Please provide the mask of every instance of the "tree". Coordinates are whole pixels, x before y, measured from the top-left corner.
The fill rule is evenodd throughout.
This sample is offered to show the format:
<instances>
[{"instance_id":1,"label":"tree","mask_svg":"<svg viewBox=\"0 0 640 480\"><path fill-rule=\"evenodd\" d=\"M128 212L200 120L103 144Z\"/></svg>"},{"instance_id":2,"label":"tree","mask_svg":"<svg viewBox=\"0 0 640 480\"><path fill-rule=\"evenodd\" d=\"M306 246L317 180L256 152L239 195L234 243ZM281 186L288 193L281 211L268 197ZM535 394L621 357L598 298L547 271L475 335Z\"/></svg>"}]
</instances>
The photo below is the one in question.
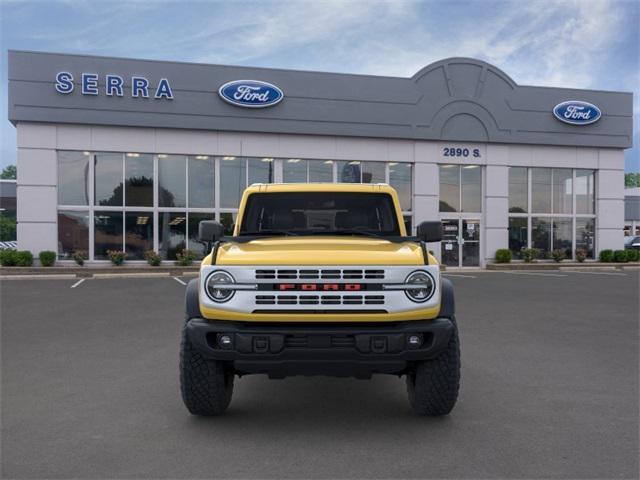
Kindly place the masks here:
<instances>
[{"instance_id":1,"label":"tree","mask_svg":"<svg viewBox=\"0 0 640 480\"><path fill-rule=\"evenodd\" d=\"M5 167L0 174L0 178L3 179L16 179L17 170L15 165L10 165L6 167Z\"/></svg>"},{"instance_id":2,"label":"tree","mask_svg":"<svg viewBox=\"0 0 640 480\"><path fill-rule=\"evenodd\" d=\"M640 187L640 172L636 172L634 173L626 173L625 176L625 187L627 188Z\"/></svg>"}]
</instances>

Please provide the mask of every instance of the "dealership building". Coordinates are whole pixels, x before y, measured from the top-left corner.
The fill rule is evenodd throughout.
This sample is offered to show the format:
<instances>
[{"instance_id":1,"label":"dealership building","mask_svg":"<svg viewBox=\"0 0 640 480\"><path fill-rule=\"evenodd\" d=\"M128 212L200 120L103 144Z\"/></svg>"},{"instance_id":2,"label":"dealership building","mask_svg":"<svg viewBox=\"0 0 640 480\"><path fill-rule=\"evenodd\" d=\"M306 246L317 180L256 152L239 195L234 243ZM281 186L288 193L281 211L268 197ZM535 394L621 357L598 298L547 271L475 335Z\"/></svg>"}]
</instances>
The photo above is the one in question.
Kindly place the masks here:
<instances>
[{"instance_id":1,"label":"dealership building","mask_svg":"<svg viewBox=\"0 0 640 480\"><path fill-rule=\"evenodd\" d=\"M624 189L624 152L632 143L632 93L522 86L497 67L473 58L449 58L426 66L409 78L373 76L17 51L9 51L9 119L17 128L17 240L19 249L57 251L63 260L76 251L85 251L91 261L106 261L108 250L127 250L129 260L142 260L144 251L154 249L169 261L184 247L203 254L203 246L197 242L197 224L204 219L218 219L229 229L234 222L242 190L249 184L279 182L354 182L391 184L399 193L406 225L413 231L420 221L439 219L443 225L444 242L430 246L447 266L478 267L492 261L497 249L510 248L517 259L522 248L538 248L548 256L553 249L564 249L569 259L581 248L593 259L601 249L622 249L625 222Z\"/></svg>"}]
</instances>

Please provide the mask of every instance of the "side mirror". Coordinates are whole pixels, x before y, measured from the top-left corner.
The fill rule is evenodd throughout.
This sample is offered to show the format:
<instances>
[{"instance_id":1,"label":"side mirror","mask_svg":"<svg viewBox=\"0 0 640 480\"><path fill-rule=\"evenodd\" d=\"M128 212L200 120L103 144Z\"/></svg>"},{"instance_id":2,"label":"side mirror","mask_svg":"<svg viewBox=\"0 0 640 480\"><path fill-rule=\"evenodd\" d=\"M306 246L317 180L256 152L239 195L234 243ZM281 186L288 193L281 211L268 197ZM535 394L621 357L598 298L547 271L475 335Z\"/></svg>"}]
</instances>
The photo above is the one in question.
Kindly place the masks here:
<instances>
[{"instance_id":1,"label":"side mirror","mask_svg":"<svg viewBox=\"0 0 640 480\"><path fill-rule=\"evenodd\" d=\"M424 221L419 224L417 228L417 235L420 241L428 243L433 242L437 242L441 241L442 237L442 226L440 221Z\"/></svg>"},{"instance_id":2,"label":"side mirror","mask_svg":"<svg viewBox=\"0 0 640 480\"><path fill-rule=\"evenodd\" d=\"M223 236L224 232L224 226L220 223L216 221L210 220L207 220L199 222L198 237L200 242L210 243L219 240Z\"/></svg>"}]
</instances>

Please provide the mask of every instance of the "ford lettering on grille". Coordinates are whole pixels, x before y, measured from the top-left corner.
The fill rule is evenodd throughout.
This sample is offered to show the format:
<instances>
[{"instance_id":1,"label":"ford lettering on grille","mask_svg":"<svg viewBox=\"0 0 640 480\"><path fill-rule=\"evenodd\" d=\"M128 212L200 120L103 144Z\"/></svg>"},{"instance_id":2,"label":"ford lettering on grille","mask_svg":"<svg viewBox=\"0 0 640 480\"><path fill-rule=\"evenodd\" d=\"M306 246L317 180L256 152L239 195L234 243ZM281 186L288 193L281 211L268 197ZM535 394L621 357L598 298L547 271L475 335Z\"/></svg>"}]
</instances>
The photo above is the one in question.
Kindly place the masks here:
<instances>
[{"instance_id":1,"label":"ford lettering on grille","mask_svg":"<svg viewBox=\"0 0 640 480\"><path fill-rule=\"evenodd\" d=\"M277 284L276 289L280 291L353 291L358 291L362 290L362 285L357 283L324 283L320 284L316 283L287 283L283 284Z\"/></svg>"}]
</instances>

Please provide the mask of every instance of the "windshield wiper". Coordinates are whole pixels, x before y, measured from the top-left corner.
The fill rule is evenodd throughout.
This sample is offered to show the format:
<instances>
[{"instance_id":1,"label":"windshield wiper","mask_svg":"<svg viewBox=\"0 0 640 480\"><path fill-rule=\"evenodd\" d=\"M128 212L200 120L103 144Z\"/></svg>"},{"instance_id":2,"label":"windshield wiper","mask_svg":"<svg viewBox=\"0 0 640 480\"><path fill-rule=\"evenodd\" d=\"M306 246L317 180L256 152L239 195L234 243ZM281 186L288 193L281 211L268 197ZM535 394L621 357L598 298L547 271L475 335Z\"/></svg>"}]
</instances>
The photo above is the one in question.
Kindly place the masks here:
<instances>
[{"instance_id":1,"label":"windshield wiper","mask_svg":"<svg viewBox=\"0 0 640 480\"><path fill-rule=\"evenodd\" d=\"M240 236L251 236L272 235L296 236L300 235L290 230L265 229L263 230L245 232L247 231L240 232Z\"/></svg>"}]
</instances>

